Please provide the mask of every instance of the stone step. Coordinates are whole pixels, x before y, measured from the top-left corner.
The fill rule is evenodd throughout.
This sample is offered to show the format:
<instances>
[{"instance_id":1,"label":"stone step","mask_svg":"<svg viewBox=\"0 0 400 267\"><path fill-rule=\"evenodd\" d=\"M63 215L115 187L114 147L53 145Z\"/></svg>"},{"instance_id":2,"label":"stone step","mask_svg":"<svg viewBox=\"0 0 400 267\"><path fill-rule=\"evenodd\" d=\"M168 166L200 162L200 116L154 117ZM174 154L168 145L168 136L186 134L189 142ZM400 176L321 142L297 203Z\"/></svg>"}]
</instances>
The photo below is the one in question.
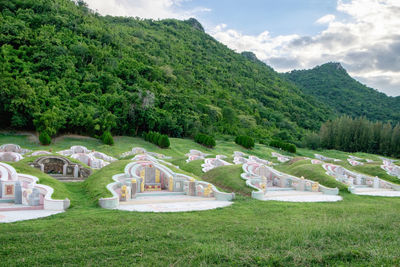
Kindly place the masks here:
<instances>
[{"instance_id":1,"label":"stone step","mask_svg":"<svg viewBox=\"0 0 400 267\"><path fill-rule=\"evenodd\" d=\"M44 208L44 206L43 205L35 206L17 205L10 205L8 206L0 206L0 211L14 211L31 210L43 210Z\"/></svg>"},{"instance_id":2,"label":"stone step","mask_svg":"<svg viewBox=\"0 0 400 267\"><path fill-rule=\"evenodd\" d=\"M267 187L266 189L267 193L269 191L293 191L296 189L292 188L288 188L276 187Z\"/></svg>"},{"instance_id":3,"label":"stone step","mask_svg":"<svg viewBox=\"0 0 400 267\"><path fill-rule=\"evenodd\" d=\"M367 185L353 185L353 187L358 188L373 188L371 186Z\"/></svg>"},{"instance_id":4,"label":"stone step","mask_svg":"<svg viewBox=\"0 0 400 267\"><path fill-rule=\"evenodd\" d=\"M176 195L174 196L167 197L163 196L147 197L139 198L141 197L132 200L126 201L122 201L118 204L123 205L138 205L149 204L168 203L182 203L187 202L185 203L194 202L214 201L217 199L215 198L196 197L184 196L180 197Z\"/></svg>"},{"instance_id":5,"label":"stone step","mask_svg":"<svg viewBox=\"0 0 400 267\"><path fill-rule=\"evenodd\" d=\"M144 191L146 192L136 194L136 198L142 197L153 196L165 196L182 195L186 195L186 193L184 192L177 192L159 191L147 191L149 192Z\"/></svg>"}]
</instances>

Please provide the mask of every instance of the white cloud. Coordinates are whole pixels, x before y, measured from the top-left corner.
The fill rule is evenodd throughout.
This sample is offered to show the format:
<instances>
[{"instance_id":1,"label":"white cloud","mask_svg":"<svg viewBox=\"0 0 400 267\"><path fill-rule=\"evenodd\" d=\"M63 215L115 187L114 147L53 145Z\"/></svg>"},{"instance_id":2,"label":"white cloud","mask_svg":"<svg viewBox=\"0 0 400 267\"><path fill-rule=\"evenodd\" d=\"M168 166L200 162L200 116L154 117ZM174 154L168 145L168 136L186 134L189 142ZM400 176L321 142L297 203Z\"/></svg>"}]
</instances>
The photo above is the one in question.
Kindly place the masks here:
<instances>
[{"instance_id":1,"label":"white cloud","mask_svg":"<svg viewBox=\"0 0 400 267\"><path fill-rule=\"evenodd\" d=\"M261 59L279 71L288 71L295 68L299 69L310 68L331 61L341 62L348 70L350 74L368 85L383 91L390 95L400 95L400 0L351 0L346 2L338 0L337 5L337 11L347 15L348 20L338 20L334 15L329 14L318 19L315 23L327 25L325 30L314 36L285 35L277 36L271 36L268 31L255 36L245 34L221 25L209 30L210 34L220 41L237 51L252 51Z\"/></svg>"},{"instance_id":2,"label":"white cloud","mask_svg":"<svg viewBox=\"0 0 400 267\"><path fill-rule=\"evenodd\" d=\"M328 24L334 21L335 20L335 16L331 14L327 14L329 15L326 15L322 17L315 22L318 24Z\"/></svg>"},{"instance_id":3,"label":"white cloud","mask_svg":"<svg viewBox=\"0 0 400 267\"><path fill-rule=\"evenodd\" d=\"M212 11L210 9L203 7L198 7L188 10L182 8L182 3L189 0L84 0L92 10L94 10L103 15L124 16L158 19L172 18L185 19L192 17L199 13Z\"/></svg>"}]
</instances>

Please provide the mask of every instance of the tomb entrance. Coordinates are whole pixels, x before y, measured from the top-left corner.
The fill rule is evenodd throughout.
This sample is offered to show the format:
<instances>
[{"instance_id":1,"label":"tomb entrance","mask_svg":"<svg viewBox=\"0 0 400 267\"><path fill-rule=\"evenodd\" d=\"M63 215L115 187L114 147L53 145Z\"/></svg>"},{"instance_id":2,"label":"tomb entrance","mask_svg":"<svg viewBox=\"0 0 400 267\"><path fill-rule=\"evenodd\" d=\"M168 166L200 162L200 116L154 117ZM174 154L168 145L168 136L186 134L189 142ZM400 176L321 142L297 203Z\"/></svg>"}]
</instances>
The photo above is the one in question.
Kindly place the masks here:
<instances>
[{"instance_id":1,"label":"tomb entrance","mask_svg":"<svg viewBox=\"0 0 400 267\"><path fill-rule=\"evenodd\" d=\"M66 158L58 156L44 156L35 160L31 165L31 166L39 169L43 172L59 180L82 180L87 178L92 172L91 170L80 165L72 162Z\"/></svg>"}]
</instances>

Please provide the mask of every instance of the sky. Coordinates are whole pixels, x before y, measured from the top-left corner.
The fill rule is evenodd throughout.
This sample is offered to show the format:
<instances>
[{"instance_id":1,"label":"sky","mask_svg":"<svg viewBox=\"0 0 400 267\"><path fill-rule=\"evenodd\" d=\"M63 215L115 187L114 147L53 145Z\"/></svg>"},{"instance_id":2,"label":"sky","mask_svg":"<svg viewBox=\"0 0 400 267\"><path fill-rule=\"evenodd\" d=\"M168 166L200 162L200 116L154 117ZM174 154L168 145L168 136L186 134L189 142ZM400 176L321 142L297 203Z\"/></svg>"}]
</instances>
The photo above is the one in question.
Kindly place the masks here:
<instances>
[{"instance_id":1,"label":"sky","mask_svg":"<svg viewBox=\"0 0 400 267\"><path fill-rule=\"evenodd\" d=\"M392 96L400 96L400 0L212 0L86 0L89 7L103 15L126 16L157 19L171 18L182 19L193 17L200 21L208 34L237 52L248 51L254 52L258 58L280 72L285 72L295 69L309 69L328 62L340 62L350 75L368 86Z\"/></svg>"}]
</instances>

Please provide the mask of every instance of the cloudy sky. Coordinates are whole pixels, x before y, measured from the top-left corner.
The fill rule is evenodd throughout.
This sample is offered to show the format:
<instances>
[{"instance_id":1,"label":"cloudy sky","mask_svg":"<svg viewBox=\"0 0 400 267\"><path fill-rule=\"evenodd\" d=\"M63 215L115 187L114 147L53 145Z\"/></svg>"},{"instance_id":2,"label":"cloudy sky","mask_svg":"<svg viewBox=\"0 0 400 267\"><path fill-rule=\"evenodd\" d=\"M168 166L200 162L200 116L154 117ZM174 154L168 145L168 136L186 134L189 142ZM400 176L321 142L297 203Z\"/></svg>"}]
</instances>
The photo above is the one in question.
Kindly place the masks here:
<instances>
[{"instance_id":1,"label":"cloudy sky","mask_svg":"<svg viewBox=\"0 0 400 267\"><path fill-rule=\"evenodd\" d=\"M237 52L246 51L253 51L258 58L281 72L289 71L293 69L307 69L330 61L339 62L348 70L349 74L365 84L393 96L400 95L400 0L242 0L90 0L86 0L90 8L104 15L128 16L157 19L168 18L185 19L191 17L197 18L203 25L208 33Z\"/></svg>"}]
</instances>

